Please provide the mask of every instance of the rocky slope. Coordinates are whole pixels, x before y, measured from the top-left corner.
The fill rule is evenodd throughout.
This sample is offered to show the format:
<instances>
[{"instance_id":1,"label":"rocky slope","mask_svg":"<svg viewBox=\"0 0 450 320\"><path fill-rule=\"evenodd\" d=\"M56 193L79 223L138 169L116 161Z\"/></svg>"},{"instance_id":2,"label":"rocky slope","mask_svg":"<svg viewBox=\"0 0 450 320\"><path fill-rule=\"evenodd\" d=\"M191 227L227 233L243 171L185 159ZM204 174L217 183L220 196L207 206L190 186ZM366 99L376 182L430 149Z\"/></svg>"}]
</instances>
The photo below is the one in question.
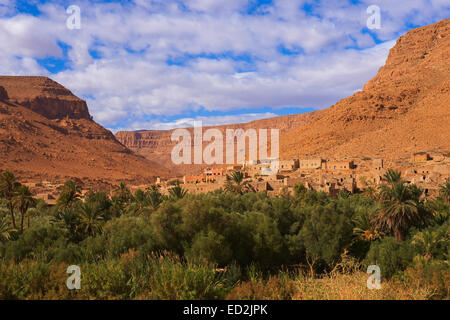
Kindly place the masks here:
<instances>
[{"instance_id":1,"label":"rocky slope","mask_svg":"<svg viewBox=\"0 0 450 320\"><path fill-rule=\"evenodd\" d=\"M9 101L26 107L37 113L38 113L49 119L62 119L66 117L73 119L91 119L86 103L72 94L71 92L56 82L46 77L14 77L2 76L0 80L9 97Z\"/></svg>"},{"instance_id":2,"label":"rocky slope","mask_svg":"<svg viewBox=\"0 0 450 320\"><path fill-rule=\"evenodd\" d=\"M297 128L284 135L281 140L282 157L319 155L333 157L381 157L393 160L399 160L419 151L433 151L450 152L450 18L432 25L412 30L400 38L390 52L385 65L379 71L377 75L364 86L363 90L325 110L309 124L301 128Z\"/></svg>"},{"instance_id":3,"label":"rocky slope","mask_svg":"<svg viewBox=\"0 0 450 320\"><path fill-rule=\"evenodd\" d=\"M154 163L135 154L117 141L113 134L92 120L85 102L57 83L45 77L9 77L0 76L0 170L9 169L19 174L23 178L32 181L46 180L63 181L69 177L79 179L88 184L106 184L120 181L145 182L153 181L156 175L166 176L168 172L158 167Z\"/></svg>"},{"instance_id":4,"label":"rocky slope","mask_svg":"<svg viewBox=\"0 0 450 320\"><path fill-rule=\"evenodd\" d=\"M281 132L280 145L281 158L303 158L320 156L329 158L364 157L380 157L392 162L401 161L415 152L426 151L450 152L450 18L432 25L412 30L400 38L391 50L385 66L381 68L376 76L366 84L362 90L326 109L312 113L267 119L237 126L243 128L279 128ZM143 156L161 159L165 165L170 164L170 152L174 144L170 140L171 131L141 131L137 132L120 132L115 135L123 144Z\"/></svg>"}]
</instances>

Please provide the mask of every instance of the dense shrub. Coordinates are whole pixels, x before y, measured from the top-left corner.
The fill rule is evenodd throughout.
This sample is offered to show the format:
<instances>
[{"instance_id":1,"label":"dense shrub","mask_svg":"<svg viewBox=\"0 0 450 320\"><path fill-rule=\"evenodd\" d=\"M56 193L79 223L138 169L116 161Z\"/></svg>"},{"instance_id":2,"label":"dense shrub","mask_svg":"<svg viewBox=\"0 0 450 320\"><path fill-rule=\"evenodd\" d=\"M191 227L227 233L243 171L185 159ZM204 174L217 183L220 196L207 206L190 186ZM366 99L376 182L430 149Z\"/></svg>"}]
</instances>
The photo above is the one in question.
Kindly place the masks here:
<instances>
[{"instance_id":1,"label":"dense shrub","mask_svg":"<svg viewBox=\"0 0 450 320\"><path fill-rule=\"evenodd\" d=\"M367 265L378 265L380 268L382 277L387 279L391 277L396 273L405 269L412 261L415 255L414 246L409 242L398 242L392 237L387 237L372 244L365 261Z\"/></svg>"},{"instance_id":2,"label":"dense shrub","mask_svg":"<svg viewBox=\"0 0 450 320\"><path fill-rule=\"evenodd\" d=\"M229 270L221 271L217 270L216 265L202 262L197 262L189 260L185 261L176 256L166 254L161 256L155 255L149 257L149 261L151 270L149 281L149 287L147 297L152 299L175 300L182 300L215 299L224 298L225 294L230 290L229 286L233 284L239 274L233 267Z\"/></svg>"},{"instance_id":3,"label":"dense shrub","mask_svg":"<svg viewBox=\"0 0 450 320\"><path fill-rule=\"evenodd\" d=\"M404 200L405 207L414 201L414 216L420 214L420 221L402 229L401 237L394 238L387 236L392 230L382 230L376 219L384 204L395 197L390 186L384 184L377 195L340 193L335 199L324 193L310 190L301 185L295 186L293 195L286 192L275 198L266 193L217 191L206 194L193 195L163 196L156 187L131 193L124 183L115 189L112 196L99 192L90 192L82 197L78 186L72 181L66 183L57 205L51 208L41 201L26 212L27 223L23 232L11 229L12 219L7 200L0 198L0 299L51 299L55 298L96 299L215 299L219 298L278 299L332 297L393 297L394 288L398 288L404 297L448 298L448 263L450 206L445 196L425 202L419 198L422 190L407 186L410 193ZM355 283L363 278L362 267L373 264L380 266L383 279L389 280L389 289L382 294L362 294L365 283ZM70 292L65 286L67 265L80 265L82 272L82 290ZM362 292L352 296L349 292L332 290L332 285L341 282ZM397 210L384 210L383 222L395 225ZM349 274L344 267L344 256L357 265ZM387 178L399 184L400 173L390 172ZM297 270L295 274L278 273L281 270ZM406 284L417 289L412 293L405 289ZM396 208L394 200L388 208Z\"/></svg>"},{"instance_id":4,"label":"dense shrub","mask_svg":"<svg viewBox=\"0 0 450 320\"><path fill-rule=\"evenodd\" d=\"M416 255L411 265L407 267L400 277L404 284L414 290L426 290L427 299L448 299L450 296L450 268L447 261L437 260L430 260Z\"/></svg>"}]
</instances>

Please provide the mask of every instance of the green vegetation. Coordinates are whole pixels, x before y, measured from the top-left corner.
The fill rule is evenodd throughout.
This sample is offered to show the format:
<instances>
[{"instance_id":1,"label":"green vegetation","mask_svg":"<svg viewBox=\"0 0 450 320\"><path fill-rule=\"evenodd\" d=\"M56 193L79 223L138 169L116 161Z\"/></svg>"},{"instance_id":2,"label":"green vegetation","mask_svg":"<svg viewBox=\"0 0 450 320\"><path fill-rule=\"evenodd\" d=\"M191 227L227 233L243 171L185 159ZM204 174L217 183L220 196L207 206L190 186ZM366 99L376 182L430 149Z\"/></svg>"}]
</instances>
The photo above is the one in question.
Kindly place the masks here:
<instances>
[{"instance_id":1,"label":"green vegetation","mask_svg":"<svg viewBox=\"0 0 450 320\"><path fill-rule=\"evenodd\" d=\"M242 194L252 189L248 181L245 181L245 176L243 172L239 171L236 171L231 174L231 176L227 176L227 179L225 187L225 191L228 191L233 192L238 194Z\"/></svg>"},{"instance_id":2,"label":"green vegetation","mask_svg":"<svg viewBox=\"0 0 450 320\"><path fill-rule=\"evenodd\" d=\"M439 197L425 201L421 190L413 185L406 185L398 172L388 171L384 184L361 194L340 193L335 199L322 192L310 191L300 184L294 188L294 194L285 193L278 197L270 197L265 193L253 193L239 173L230 177L226 190L196 195L188 194L178 182L173 184L168 195L162 195L156 186L133 193L123 183L110 194L91 191L81 197L81 188L73 181L66 182L55 206L34 200L26 187L17 182L13 174L6 171L0 175L0 299L449 299L449 275L448 257L450 226L449 183L443 185ZM382 290L366 289L366 267L373 264L380 266L382 274ZM81 267L82 290L71 291L66 288L67 270L68 265L77 265Z\"/></svg>"}]
</instances>

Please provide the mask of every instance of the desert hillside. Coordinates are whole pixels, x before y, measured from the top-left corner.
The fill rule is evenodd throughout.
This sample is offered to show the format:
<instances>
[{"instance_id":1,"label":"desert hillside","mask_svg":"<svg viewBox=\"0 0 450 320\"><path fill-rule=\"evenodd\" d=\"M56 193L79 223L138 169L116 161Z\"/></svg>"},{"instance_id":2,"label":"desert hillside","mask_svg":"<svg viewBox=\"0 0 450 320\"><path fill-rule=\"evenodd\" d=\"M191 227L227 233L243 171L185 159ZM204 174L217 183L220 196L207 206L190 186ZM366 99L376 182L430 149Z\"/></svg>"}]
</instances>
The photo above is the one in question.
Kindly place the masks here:
<instances>
[{"instance_id":1,"label":"desert hillside","mask_svg":"<svg viewBox=\"0 0 450 320\"><path fill-rule=\"evenodd\" d=\"M412 30L400 38L391 50L385 66L380 69L377 75L364 86L363 90L339 102L327 109L306 114L300 114L256 121L250 123L217 127L222 131L226 128L279 128L281 133L280 152L283 159L319 156L333 158L358 157L374 157L394 161L402 160L415 152L427 151L450 152L450 18L432 25ZM171 131L138 131L136 132L118 132L116 136L123 144L137 153L166 165L170 165L170 153L175 143L170 141ZM173 170L189 171L184 167L174 166Z\"/></svg>"},{"instance_id":2,"label":"desert hillside","mask_svg":"<svg viewBox=\"0 0 450 320\"><path fill-rule=\"evenodd\" d=\"M385 65L379 71L377 75L364 86L363 90L325 110L306 126L295 129L282 136L280 149L283 157L317 155L339 157L378 157L393 160L399 160L419 151L450 151L450 18L432 25L412 30L400 38L390 52Z\"/></svg>"},{"instance_id":3,"label":"desert hillside","mask_svg":"<svg viewBox=\"0 0 450 320\"><path fill-rule=\"evenodd\" d=\"M278 117L241 124L216 126L222 133L227 129L279 129L281 134L280 154L283 159L321 156L330 158L363 157L383 158L389 161L400 161L419 151L450 153L450 18L432 25L412 30L400 38L392 49L386 62L375 77L366 84L362 90L326 109L310 113ZM10 169L25 177L36 179L62 180L71 177L94 183L108 183L120 181L146 182L151 181L157 176L176 176L200 170L202 166L175 166L170 159L172 150L176 143L171 141L172 130L164 131L145 130L133 132L119 131L116 136L93 121L85 102L72 94L68 89L45 77L22 77L0 76L0 169Z\"/></svg>"},{"instance_id":4,"label":"desert hillside","mask_svg":"<svg viewBox=\"0 0 450 320\"><path fill-rule=\"evenodd\" d=\"M102 184L115 183L119 181L140 181L144 182L153 181L156 175L164 175L168 173L155 166L152 162L135 154L118 142L112 133L93 121L85 102L75 96L68 90L57 83L45 77L18 77L0 76L0 169L7 169L12 170L22 177L31 180L45 180L62 181L70 177L79 179L88 184Z\"/></svg>"}]
</instances>

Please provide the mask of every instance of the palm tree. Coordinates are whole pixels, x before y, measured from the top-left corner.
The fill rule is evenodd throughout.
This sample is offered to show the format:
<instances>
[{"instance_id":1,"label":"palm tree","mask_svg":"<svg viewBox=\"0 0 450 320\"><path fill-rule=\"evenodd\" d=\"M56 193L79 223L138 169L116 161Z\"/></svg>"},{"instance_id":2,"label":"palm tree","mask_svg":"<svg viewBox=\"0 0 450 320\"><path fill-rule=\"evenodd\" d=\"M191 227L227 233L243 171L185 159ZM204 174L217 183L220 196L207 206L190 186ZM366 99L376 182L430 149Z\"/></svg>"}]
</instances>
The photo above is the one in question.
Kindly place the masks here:
<instances>
[{"instance_id":1,"label":"palm tree","mask_svg":"<svg viewBox=\"0 0 450 320\"><path fill-rule=\"evenodd\" d=\"M419 212L419 204L414 200L408 187L401 183L393 183L392 188L384 188L385 196L382 200L380 209L378 214L374 220L376 226L383 230L394 233L396 240L400 242L404 239L405 234L409 227L424 219Z\"/></svg>"},{"instance_id":2,"label":"palm tree","mask_svg":"<svg viewBox=\"0 0 450 320\"><path fill-rule=\"evenodd\" d=\"M355 226L353 230L353 234L356 235L363 240L370 241L376 240L376 239L380 238L380 233L377 229L373 224L371 220L371 215L368 211L364 213L360 214L353 218L353 222Z\"/></svg>"},{"instance_id":3,"label":"palm tree","mask_svg":"<svg viewBox=\"0 0 450 320\"><path fill-rule=\"evenodd\" d=\"M7 241L11 239L12 234L14 230L10 225L8 221L4 218L1 218L0 221L0 242L3 241Z\"/></svg>"},{"instance_id":4,"label":"palm tree","mask_svg":"<svg viewBox=\"0 0 450 320\"><path fill-rule=\"evenodd\" d=\"M182 188L179 182L177 182L175 186L174 186L168 190L170 195L175 199L181 199L185 197L188 192L186 189Z\"/></svg>"},{"instance_id":5,"label":"palm tree","mask_svg":"<svg viewBox=\"0 0 450 320\"><path fill-rule=\"evenodd\" d=\"M16 180L15 176L12 172L5 170L0 176L0 195L6 199L8 208L10 213L13 229L16 229L16 223L14 213L13 197L15 192L20 185Z\"/></svg>"},{"instance_id":6,"label":"palm tree","mask_svg":"<svg viewBox=\"0 0 450 320\"><path fill-rule=\"evenodd\" d=\"M134 194L133 201L127 207L126 211L129 213L136 214L140 215L144 213L148 204L148 200L147 195L143 190L139 189L137 189Z\"/></svg>"},{"instance_id":7,"label":"palm tree","mask_svg":"<svg viewBox=\"0 0 450 320\"><path fill-rule=\"evenodd\" d=\"M126 185L125 183L120 183L120 184L113 192L114 196L117 197L120 202L124 204L127 203L128 203L132 200L132 196L130 191Z\"/></svg>"},{"instance_id":8,"label":"palm tree","mask_svg":"<svg viewBox=\"0 0 450 320\"><path fill-rule=\"evenodd\" d=\"M93 236L102 229L103 218L99 209L94 204L90 203L82 203L79 208L80 210L79 219L80 217L80 228L86 235Z\"/></svg>"},{"instance_id":9,"label":"palm tree","mask_svg":"<svg viewBox=\"0 0 450 320\"><path fill-rule=\"evenodd\" d=\"M59 209L55 214L53 218L52 217L52 222L58 223L62 225L68 232L71 240L75 240L77 238L80 224L80 216L78 212L77 208L71 207L69 208Z\"/></svg>"},{"instance_id":10,"label":"palm tree","mask_svg":"<svg viewBox=\"0 0 450 320\"><path fill-rule=\"evenodd\" d=\"M437 199L435 199L426 203L433 218L434 222L438 224L439 225L441 225L447 221L450 217L450 203L447 203L441 200L443 199L441 198Z\"/></svg>"},{"instance_id":11,"label":"palm tree","mask_svg":"<svg viewBox=\"0 0 450 320\"><path fill-rule=\"evenodd\" d=\"M70 180L66 181L64 185L61 193L56 202L59 207L63 208L67 208L72 206L80 199L81 195L81 186L77 185L74 181L70 179Z\"/></svg>"},{"instance_id":12,"label":"palm tree","mask_svg":"<svg viewBox=\"0 0 450 320\"><path fill-rule=\"evenodd\" d=\"M440 192L439 196L444 200L444 202L450 203L450 182L446 182L445 184L441 186Z\"/></svg>"},{"instance_id":13,"label":"palm tree","mask_svg":"<svg viewBox=\"0 0 450 320\"><path fill-rule=\"evenodd\" d=\"M389 169L384 176L384 178L389 184L398 183L402 181L401 178L401 172L396 170L390 169Z\"/></svg>"},{"instance_id":14,"label":"palm tree","mask_svg":"<svg viewBox=\"0 0 450 320\"><path fill-rule=\"evenodd\" d=\"M152 187L147 192L147 194L149 205L153 210L157 210L164 199L163 195L160 192L157 187L158 186L152 185Z\"/></svg>"},{"instance_id":15,"label":"palm tree","mask_svg":"<svg viewBox=\"0 0 450 320\"><path fill-rule=\"evenodd\" d=\"M413 236L411 243L417 246L422 250L424 258L427 260L431 259L433 256L433 254L441 243L446 244L449 240L445 233L441 234L436 231L426 230L423 231L418 233Z\"/></svg>"},{"instance_id":16,"label":"palm tree","mask_svg":"<svg viewBox=\"0 0 450 320\"><path fill-rule=\"evenodd\" d=\"M234 171L231 176L227 176L227 180L225 186L225 190L228 191L234 192L239 194L243 194L245 190L249 189L248 182L249 181L244 181L245 176L243 172L239 171Z\"/></svg>"},{"instance_id":17,"label":"palm tree","mask_svg":"<svg viewBox=\"0 0 450 320\"><path fill-rule=\"evenodd\" d=\"M13 200L14 205L19 212L21 217L20 222L20 231L23 232L24 226L24 219L28 209L36 203L36 202L27 186L22 185L17 188Z\"/></svg>"},{"instance_id":18,"label":"palm tree","mask_svg":"<svg viewBox=\"0 0 450 320\"><path fill-rule=\"evenodd\" d=\"M365 188L363 192L364 196L365 196L373 200L376 200L377 198L377 194L376 190L373 186L369 185L369 186Z\"/></svg>"}]
</instances>

